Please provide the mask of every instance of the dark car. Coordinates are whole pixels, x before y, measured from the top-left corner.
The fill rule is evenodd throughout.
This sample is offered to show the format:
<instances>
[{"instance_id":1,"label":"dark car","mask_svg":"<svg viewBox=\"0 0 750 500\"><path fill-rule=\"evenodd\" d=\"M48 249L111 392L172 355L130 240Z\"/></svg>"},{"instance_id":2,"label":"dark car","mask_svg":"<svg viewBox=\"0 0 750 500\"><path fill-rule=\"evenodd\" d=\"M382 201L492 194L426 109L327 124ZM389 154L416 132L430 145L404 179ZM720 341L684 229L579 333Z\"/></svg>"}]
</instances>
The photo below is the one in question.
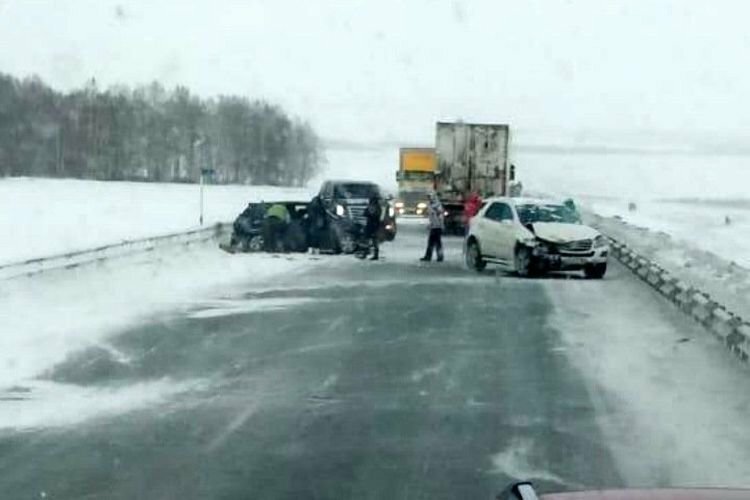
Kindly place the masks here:
<instances>
[{"instance_id":1,"label":"dark car","mask_svg":"<svg viewBox=\"0 0 750 500\"><path fill-rule=\"evenodd\" d=\"M392 241L395 237L397 230L395 209L391 204L382 194L377 184L365 181L330 180L323 183L319 192L319 196L325 208L329 221L331 246L334 252L353 253L357 247L357 242L363 232L365 224L365 213L369 200L373 195L378 197L384 212L378 237L382 241Z\"/></svg>"},{"instance_id":2,"label":"dark car","mask_svg":"<svg viewBox=\"0 0 750 500\"><path fill-rule=\"evenodd\" d=\"M264 247L263 226L266 210L271 205L280 204L285 205L290 216L290 221L284 232L282 239L283 246L287 251L296 252L304 252L308 251L307 232L307 202L269 202L265 203L250 203L247 207L234 221L230 243L222 248L233 253L238 251L245 252L255 252L262 251Z\"/></svg>"}]
</instances>

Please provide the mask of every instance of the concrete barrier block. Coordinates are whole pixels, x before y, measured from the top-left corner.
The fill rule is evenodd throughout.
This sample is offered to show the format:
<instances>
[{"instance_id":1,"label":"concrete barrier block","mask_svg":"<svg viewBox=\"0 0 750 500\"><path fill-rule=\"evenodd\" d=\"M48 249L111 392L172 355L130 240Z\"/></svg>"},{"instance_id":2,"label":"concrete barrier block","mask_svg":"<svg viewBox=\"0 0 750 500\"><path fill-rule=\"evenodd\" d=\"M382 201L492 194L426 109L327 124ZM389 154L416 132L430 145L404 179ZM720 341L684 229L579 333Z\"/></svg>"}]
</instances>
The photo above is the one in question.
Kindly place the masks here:
<instances>
[{"instance_id":1,"label":"concrete barrier block","mask_svg":"<svg viewBox=\"0 0 750 500\"><path fill-rule=\"evenodd\" d=\"M674 279L667 279L669 280L664 280L658 290L660 293L671 300L674 300L677 290Z\"/></svg>"},{"instance_id":2,"label":"concrete barrier block","mask_svg":"<svg viewBox=\"0 0 750 500\"><path fill-rule=\"evenodd\" d=\"M750 358L750 325L745 323L737 327L737 329L733 334L737 341L733 344L731 346L732 351L740 357L743 361L748 361Z\"/></svg>"},{"instance_id":3,"label":"concrete barrier block","mask_svg":"<svg viewBox=\"0 0 750 500\"><path fill-rule=\"evenodd\" d=\"M695 304L695 305L700 306L708 304L710 301L708 297L704 294L696 291L692 294L691 298Z\"/></svg>"},{"instance_id":4,"label":"concrete barrier block","mask_svg":"<svg viewBox=\"0 0 750 500\"><path fill-rule=\"evenodd\" d=\"M675 285L676 287L675 301L679 306L685 310L689 310L692 305L691 298L693 290L689 286L683 282L678 281Z\"/></svg>"},{"instance_id":5,"label":"concrete barrier block","mask_svg":"<svg viewBox=\"0 0 750 500\"><path fill-rule=\"evenodd\" d=\"M736 332L743 337L746 341L750 341L750 324L746 323L740 323L736 328Z\"/></svg>"},{"instance_id":6,"label":"concrete barrier block","mask_svg":"<svg viewBox=\"0 0 750 500\"><path fill-rule=\"evenodd\" d=\"M645 280L648 274L648 268L646 267L639 267L637 270L636 274L644 280Z\"/></svg>"},{"instance_id":7,"label":"concrete barrier block","mask_svg":"<svg viewBox=\"0 0 750 500\"><path fill-rule=\"evenodd\" d=\"M651 266L648 271L646 278L649 284L653 286L658 288L662 281L661 270L655 266Z\"/></svg>"},{"instance_id":8,"label":"concrete barrier block","mask_svg":"<svg viewBox=\"0 0 750 500\"><path fill-rule=\"evenodd\" d=\"M694 305L691 311L691 316L699 322L704 323L711 317L711 310L705 305Z\"/></svg>"},{"instance_id":9,"label":"concrete barrier block","mask_svg":"<svg viewBox=\"0 0 750 500\"><path fill-rule=\"evenodd\" d=\"M724 309L720 308L717 308L712 311L709 326L710 330L724 341L735 331L734 317Z\"/></svg>"}]
</instances>

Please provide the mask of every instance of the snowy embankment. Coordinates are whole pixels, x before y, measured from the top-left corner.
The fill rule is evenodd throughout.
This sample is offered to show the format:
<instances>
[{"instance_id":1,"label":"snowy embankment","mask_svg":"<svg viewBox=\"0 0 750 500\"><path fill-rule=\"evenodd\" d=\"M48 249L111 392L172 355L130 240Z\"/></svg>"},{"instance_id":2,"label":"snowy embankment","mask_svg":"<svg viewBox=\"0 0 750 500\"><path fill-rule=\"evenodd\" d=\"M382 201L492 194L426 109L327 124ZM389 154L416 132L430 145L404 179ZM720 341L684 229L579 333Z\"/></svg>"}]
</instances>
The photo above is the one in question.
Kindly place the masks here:
<instances>
[{"instance_id":1,"label":"snowy embankment","mask_svg":"<svg viewBox=\"0 0 750 500\"><path fill-rule=\"evenodd\" d=\"M659 265L681 280L710 294L714 299L745 319L750 318L750 207L729 209L723 205L719 206L703 203L648 202L640 204L635 212L628 212L625 202L620 204L610 201L597 201L588 204L587 209L596 214L595 223L604 233L626 244L643 256ZM729 213L732 223L725 225L724 218Z\"/></svg>"},{"instance_id":2,"label":"snowy embankment","mask_svg":"<svg viewBox=\"0 0 750 500\"><path fill-rule=\"evenodd\" d=\"M4 242L0 247L0 264L74 251L140 238L199 228L200 202L198 185L17 178L0 179L0 237ZM262 186L240 186L208 185L204 192L204 225L232 221L249 201L270 200L309 200L312 195L311 190Z\"/></svg>"}]
</instances>

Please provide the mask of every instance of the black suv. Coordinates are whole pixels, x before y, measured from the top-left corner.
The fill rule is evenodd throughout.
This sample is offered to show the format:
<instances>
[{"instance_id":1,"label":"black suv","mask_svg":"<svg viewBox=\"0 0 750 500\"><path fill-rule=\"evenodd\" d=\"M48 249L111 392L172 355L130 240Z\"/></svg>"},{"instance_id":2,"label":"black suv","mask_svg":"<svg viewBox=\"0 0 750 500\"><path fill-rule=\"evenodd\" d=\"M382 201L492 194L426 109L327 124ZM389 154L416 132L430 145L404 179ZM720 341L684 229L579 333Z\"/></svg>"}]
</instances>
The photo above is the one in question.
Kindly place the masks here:
<instances>
[{"instance_id":1,"label":"black suv","mask_svg":"<svg viewBox=\"0 0 750 500\"><path fill-rule=\"evenodd\" d=\"M320 189L319 196L325 208L331 229L335 250L350 253L355 250L358 236L361 234L366 222L365 211L370 198L374 195L380 198L380 203L383 210L379 235L380 241L392 241L395 237L397 230L395 216L395 210L391 203L383 197L377 184L365 181L343 181L325 181Z\"/></svg>"}]
</instances>

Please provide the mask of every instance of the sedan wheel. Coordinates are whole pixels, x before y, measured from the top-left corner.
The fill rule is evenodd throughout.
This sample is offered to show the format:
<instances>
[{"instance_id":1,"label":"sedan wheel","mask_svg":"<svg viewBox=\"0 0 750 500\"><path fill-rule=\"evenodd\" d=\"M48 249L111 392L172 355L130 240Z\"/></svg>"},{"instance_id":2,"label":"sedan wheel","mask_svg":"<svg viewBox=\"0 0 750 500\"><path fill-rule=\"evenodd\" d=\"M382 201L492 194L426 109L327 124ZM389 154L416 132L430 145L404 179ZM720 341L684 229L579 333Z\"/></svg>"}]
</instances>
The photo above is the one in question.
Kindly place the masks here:
<instances>
[{"instance_id":1,"label":"sedan wheel","mask_svg":"<svg viewBox=\"0 0 750 500\"><path fill-rule=\"evenodd\" d=\"M466 256L467 262L467 266L471 269L475 269L478 273L485 269L486 265L486 261L482 257L480 248L478 242L471 240L468 245Z\"/></svg>"},{"instance_id":2,"label":"sedan wheel","mask_svg":"<svg viewBox=\"0 0 750 500\"><path fill-rule=\"evenodd\" d=\"M260 235L256 235L249 239L246 244L246 251L253 252L259 252L263 250L264 246L264 238Z\"/></svg>"},{"instance_id":3,"label":"sedan wheel","mask_svg":"<svg viewBox=\"0 0 750 500\"><path fill-rule=\"evenodd\" d=\"M518 275L522 277L528 277L532 275L532 268L531 253L530 249L524 247L520 247L516 250L515 257L515 270Z\"/></svg>"}]
</instances>

